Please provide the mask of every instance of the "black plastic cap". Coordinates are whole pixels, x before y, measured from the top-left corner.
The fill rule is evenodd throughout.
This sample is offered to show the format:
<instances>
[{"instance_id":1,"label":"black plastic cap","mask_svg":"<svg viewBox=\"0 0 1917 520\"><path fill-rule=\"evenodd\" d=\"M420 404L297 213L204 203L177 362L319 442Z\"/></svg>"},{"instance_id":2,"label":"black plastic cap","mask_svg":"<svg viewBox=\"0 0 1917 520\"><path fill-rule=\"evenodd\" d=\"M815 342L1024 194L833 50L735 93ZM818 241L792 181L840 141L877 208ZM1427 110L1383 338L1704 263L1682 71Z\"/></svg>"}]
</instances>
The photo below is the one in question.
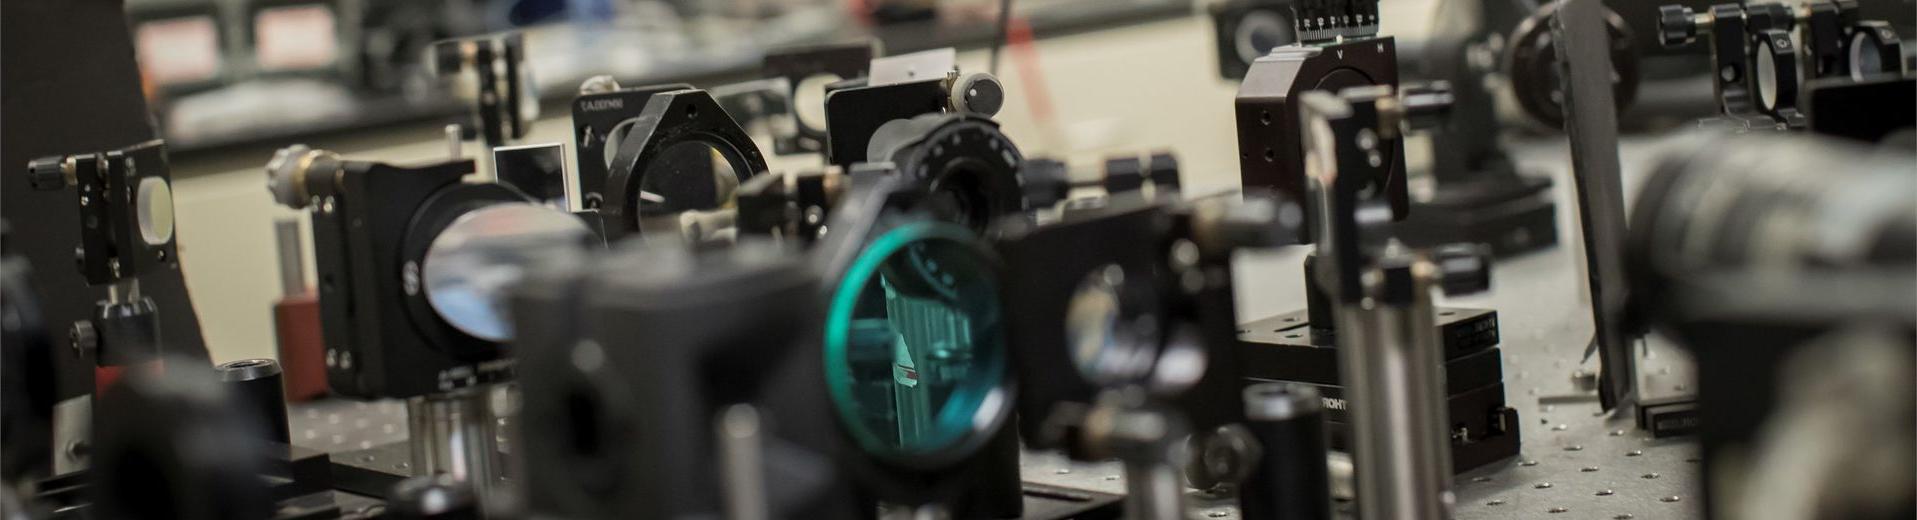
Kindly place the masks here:
<instances>
[{"instance_id":1,"label":"black plastic cap","mask_svg":"<svg viewBox=\"0 0 1917 520\"><path fill-rule=\"evenodd\" d=\"M1028 208L1049 207L1067 198L1072 187L1066 165L1060 161L1044 158L1032 158L1022 163L1020 170L1022 185Z\"/></svg>"},{"instance_id":2,"label":"black plastic cap","mask_svg":"<svg viewBox=\"0 0 1917 520\"><path fill-rule=\"evenodd\" d=\"M1114 195L1124 193L1139 191L1143 187L1145 180L1145 164L1137 157L1118 157L1106 159L1104 173L1104 186L1108 194Z\"/></svg>"},{"instance_id":3,"label":"black plastic cap","mask_svg":"<svg viewBox=\"0 0 1917 520\"><path fill-rule=\"evenodd\" d=\"M1659 8L1659 21L1658 25L1660 42L1664 47L1675 47L1689 44L1697 37L1697 28L1694 18L1694 12L1691 8L1681 5L1666 5Z\"/></svg>"},{"instance_id":4,"label":"black plastic cap","mask_svg":"<svg viewBox=\"0 0 1917 520\"><path fill-rule=\"evenodd\" d=\"M1005 101L1005 92L1001 83L992 75L981 73L962 75L952 86L952 95L955 107L967 112L989 117L999 112Z\"/></svg>"},{"instance_id":5,"label":"black plastic cap","mask_svg":"<svg viewBox=\"0 0 1917 520\"><path fill-rule=\"evenodd\" d=\"M1157 152L1150 157L1147 169L1149 179L1157 190L1167 190L1176 191L1181 189L1182 183L1177 157L1169 152Z\"/></svg>"}]
</instances>

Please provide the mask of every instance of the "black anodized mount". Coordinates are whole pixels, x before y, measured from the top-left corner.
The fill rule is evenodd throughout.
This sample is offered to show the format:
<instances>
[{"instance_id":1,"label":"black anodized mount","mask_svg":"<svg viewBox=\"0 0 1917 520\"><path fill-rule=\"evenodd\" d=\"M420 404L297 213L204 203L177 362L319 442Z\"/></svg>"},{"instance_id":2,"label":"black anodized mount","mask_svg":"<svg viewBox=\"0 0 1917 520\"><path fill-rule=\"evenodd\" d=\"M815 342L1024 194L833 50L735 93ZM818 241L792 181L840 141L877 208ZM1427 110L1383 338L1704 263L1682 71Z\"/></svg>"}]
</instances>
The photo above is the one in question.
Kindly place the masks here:
<instances>
[{"instance_id":1,"label":"black anodized mount","mask_svg":"<svg viewBox=\"0 0 1917 520\"><path fill-rule=\"evenodd\" d=\"M664 84L620 89L610 92L580 94L571 104L576 154L577 174L584 209L597 209L603 206L605 187L610 168L607 153L608 148L616 149L620 144L615 140L630 131L652 96L660 93L694 88L688 84Z\"/></svg>"},{"instance_id":2,"label":"black anodized mount","mask_svg":"<svg viewBox=\"0 0 1917 520\"><path fill-rule=\"evenodd\" d=\"M1254 62L1237 94L1235 107L1242 185L1271 189L1291 200L1308 200L1305 160L1298 103L1299 94L1315 90L1336 92L1351 87L1382 85L1398 88L1398 74L1394 39L1385 37L1353 40L1319 46L1294 45L1275 49L1271 54ZM1379 163L1344 173L1367 179L1389 204L1393 220L1400 220L1407 214L1409 201L1405 176L1402 138L1379 137ZM1315 240L1314 236L1300 236L1302 243ZM1314 229L1309 223L1301 229Z\"/></svg>"},{"instance_id":3,"label":"black anodized mount","mask_svg":"<svg viewBox=\"0 0 1917 520\"><path fill-rule=\"evenodd\" d=\"M712 158L704 153L690 154L677 145L688 143L703 144L724 160L739 185L769 169L758 147L733 118L705 90L689 89L656 93L648 100L630 130L619 145L604 186L604 204L599 210L604 219L605 238L609 241L640 232L640 218L650 213L717 209L702 206L717 194L709 178L699 176L713 171ZM660 184L667 190L707 196L669 196L663 201L650 204L651 208L642 208L646 197L642 192L650 176L672 174L673 178L653 182L678 182L680 172L687 174L694 184L676 185Z\"/></svg>"},{"instance_id":4,"label":"black anodized mount","mask_svg":"<svg viewBox=\"0 0 1917 520\"><path fill-rule=\"evenodd\" d=\"M500 184L463 184L460 179L474 171L472 160L455 160L411 169L381 163L346 161L339 163L339 191L315 206L312 219L323 338L326 348L328 386L337 394L365 398L410 398L509 377L511 366L499 344L466 334L440 318L427 301L420 271L431 240L458 216L481 206L506 202L531 202L526 196Z\"/></svg>"}]
</instances>

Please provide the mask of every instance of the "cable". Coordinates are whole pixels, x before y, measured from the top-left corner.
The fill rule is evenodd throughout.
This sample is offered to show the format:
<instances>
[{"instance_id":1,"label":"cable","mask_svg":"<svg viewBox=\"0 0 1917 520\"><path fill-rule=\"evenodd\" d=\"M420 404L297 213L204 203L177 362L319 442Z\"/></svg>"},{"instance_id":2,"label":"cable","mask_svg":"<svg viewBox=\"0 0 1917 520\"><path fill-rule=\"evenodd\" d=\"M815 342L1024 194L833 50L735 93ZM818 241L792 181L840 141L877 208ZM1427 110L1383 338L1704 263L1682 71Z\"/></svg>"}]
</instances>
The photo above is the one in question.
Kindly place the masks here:
<instances>
[{"instance_id":1,"label":"cable","mask_svg":"<svg viewBox=\"0 0 1917 520\"><path fill-rule=\"evenodd\" d=\"M1041 123L1048 123L1052 121L1054 113L1052 100L1042 68L1038 62L1034 35L1029 23L1021 19L1010 26L1008 46L1011 47L1020 69L1020 80L1024 87L1031 112L1035 120Z\"/></svg>"},{"instance_id":2,"label":"cable","mask_svg":"<svg viewBox=\"0 0 1917 520\"><path fill-rule=\"evenodd\" d=\"M991 48L989 67L989 72L995 76L999 74L999 67L1001 48L1006 45L1011 20L1012 0L1000 0L996 26L997 32Z\"/></svg>"}]
</instances>

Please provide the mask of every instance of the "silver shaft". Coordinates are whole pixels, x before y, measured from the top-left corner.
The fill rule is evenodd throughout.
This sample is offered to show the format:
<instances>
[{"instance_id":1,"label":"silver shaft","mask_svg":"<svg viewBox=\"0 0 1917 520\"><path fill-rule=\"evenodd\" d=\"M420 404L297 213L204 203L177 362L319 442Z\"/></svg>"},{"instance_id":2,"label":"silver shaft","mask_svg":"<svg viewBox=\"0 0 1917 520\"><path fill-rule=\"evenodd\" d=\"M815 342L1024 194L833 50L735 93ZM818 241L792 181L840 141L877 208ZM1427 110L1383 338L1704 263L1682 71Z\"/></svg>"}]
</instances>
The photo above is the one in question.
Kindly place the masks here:
<instances>
[{"instance_id":1,"label":"silver shaft","mask_svg":"<svg viewBox=\"0 0 1917 520\"><path fill-rule=\"evenodd\" d=\"M1339 315L1341 370L1346 386L1353 427L1353 446L1359 510L1363 519L1450 519L1450 457L1446 419L1443 363L1430 292L1430 282L1419 277L1409 305L1387 305L1375 299L1343 306Z\"/></svg>"},{"instance_id":2,"label":"silver shaft","mask_svg":"<svg viewBox=\"0 0 1917 520\"><path fill-rule=\"evenodd\" d=\"M726 516L727 520L764 520L770 518L769 501L765 484L764 438L760 415L755 407L745 404L738 404L722 409L716 422Z\"/></svg>"},{"instance_id":3,"label":"silver shaft","mask_svg":"<svg viewBox=\"0 0 1917 520\"><path fill-rule=\"evenodd\" d=\"M1179 469L1165 461L1134 461L1125 463L1124 470L1126 482L1125 510L1127 518L1133 520L1183 520L1187 518L1184 496L1184 486Z\"/></svg>"},{"instance_id":4,"label":"silver shaft","mask_svg":"<svg viewBox=\"0 0 1917 520\"><path fill-rule=\"evenodd\" d=\"M454 160L461 159L463 155L463 145L462 130L460 126L456 124L448 124L443 129L443 133L448 149L450 159Z\"/></svg>"},{"instance_id":5,"label":"silver shaft","mask_svg":"<svg viewBox=\"0 0 1917 520\"><path fill-rule=\"evenodd\" d=\"M305 260L299 222L296 218L286 217L275 220L275 235L278 248L282 293L283 297L291 297L305 294L307 290L305 274Z\"/></svg>"},{"instance_id":6,"label":"silver shaft","mask_svg":"<svg viewBox=\"0 0 1917 520\"><path fill-rule=\"evenodd\" d=\"M491 407L489 387L481 386L449 393L413 398L408 401L409 435L415 475L441 473L449 475L456 481L469 483L482 504L499 479L498 444L495 428L496 419Z\"/></svg>"}]
</instances>

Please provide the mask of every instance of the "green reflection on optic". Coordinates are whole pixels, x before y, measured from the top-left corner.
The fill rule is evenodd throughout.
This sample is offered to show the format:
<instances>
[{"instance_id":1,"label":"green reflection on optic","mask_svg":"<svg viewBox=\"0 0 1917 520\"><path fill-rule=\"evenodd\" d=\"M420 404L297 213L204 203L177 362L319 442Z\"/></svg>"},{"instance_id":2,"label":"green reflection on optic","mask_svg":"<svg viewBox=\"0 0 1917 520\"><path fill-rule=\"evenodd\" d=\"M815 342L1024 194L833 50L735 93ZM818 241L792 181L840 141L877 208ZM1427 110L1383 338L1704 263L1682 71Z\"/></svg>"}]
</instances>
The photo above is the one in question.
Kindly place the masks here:
<instances>
[{"instance_id":1,"label":"green reflection on optic","mask_svg":"<svg viewBox=\"0 0 1917 520\"><path fill-rule=\"evenodd\" d=\"M970 243L975 240L967 230L951 224L924 222L905 225L885 233L859 254L832 298L827 324L825 349L827 382L841 419L866 451L889 455L921 455L941 452L970 441L979 419L993 393L999 389L1005 373L1000 314L992 268Z\"/></svg>"}]
</instances>

